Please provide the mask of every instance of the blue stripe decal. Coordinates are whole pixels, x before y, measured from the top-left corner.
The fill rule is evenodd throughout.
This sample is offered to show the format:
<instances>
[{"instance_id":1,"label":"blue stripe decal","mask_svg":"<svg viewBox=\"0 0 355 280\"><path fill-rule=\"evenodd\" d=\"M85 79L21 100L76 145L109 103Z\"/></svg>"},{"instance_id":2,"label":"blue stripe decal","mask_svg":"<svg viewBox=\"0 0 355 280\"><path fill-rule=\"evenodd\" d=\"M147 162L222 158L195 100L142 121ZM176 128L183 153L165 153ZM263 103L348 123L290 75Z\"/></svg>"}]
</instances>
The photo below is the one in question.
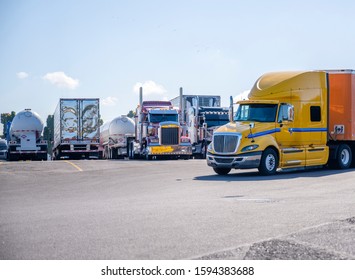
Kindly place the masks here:
<instances>
[{"instance_id":1,"label":"blue stripe decal","mask_svg":"<svg viewBox=\"0 0 355 280\"><path fill-rule=\"evenodd\" d=\"M290 128L289 131L289 132L293 133L291 132L326 132L327 130L327 128Z\"/></svg>"},{"instance_id":2,"label":"blue stripe decal","mask_svg":"<svg viewBox=\"0 0 355 280\"><path fill-rule=\"evenodd\" d=\"M287 130L291 133L296 132L326 132L327 130L327 128L291 128ZM249 134L247 137L248 139L262 136L275 133L277 132L281 132L281 129L279 128L275 128L277 129L273 129L256 133L254 134Z\"/></svg>"},{"instance_id":3,"label":"blue stripe decal","mask_svg":"<svg viewBox=\"0 0 355 280\"><path fill-rule=\"evenodd\" d=\"M275 129L269 130L261 132L259 132L254 134L250 134L246 137L250 138L253 138L266 135L271 134L282 131L279 129L281 128L277 128Z\"/></svg>"}]
</instances>

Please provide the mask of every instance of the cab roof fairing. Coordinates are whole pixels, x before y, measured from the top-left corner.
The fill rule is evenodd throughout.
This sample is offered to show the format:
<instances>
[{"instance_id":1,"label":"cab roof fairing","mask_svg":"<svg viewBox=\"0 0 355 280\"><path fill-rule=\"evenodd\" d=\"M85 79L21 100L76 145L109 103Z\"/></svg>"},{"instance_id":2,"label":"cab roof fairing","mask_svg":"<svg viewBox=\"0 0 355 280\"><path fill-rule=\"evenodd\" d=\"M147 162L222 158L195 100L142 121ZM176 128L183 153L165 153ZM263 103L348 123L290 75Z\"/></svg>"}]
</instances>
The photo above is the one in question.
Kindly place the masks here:
<instances>
[{"instance_id":1,"label":"cab roof fairing","mask_svg":"<svg viewBox=\"0 0 355 280\"><path fill-rule=\"evenodd\" d=\"M326 71L285 71L283 72L273 72L267 73L258 78L250 92L248 96L249 100L266 99L280 99L276 97L279 94L283 95L284 92L300 91L308 89L317 89L321 88L326 87Z\"/></svg>"}]
</instances>

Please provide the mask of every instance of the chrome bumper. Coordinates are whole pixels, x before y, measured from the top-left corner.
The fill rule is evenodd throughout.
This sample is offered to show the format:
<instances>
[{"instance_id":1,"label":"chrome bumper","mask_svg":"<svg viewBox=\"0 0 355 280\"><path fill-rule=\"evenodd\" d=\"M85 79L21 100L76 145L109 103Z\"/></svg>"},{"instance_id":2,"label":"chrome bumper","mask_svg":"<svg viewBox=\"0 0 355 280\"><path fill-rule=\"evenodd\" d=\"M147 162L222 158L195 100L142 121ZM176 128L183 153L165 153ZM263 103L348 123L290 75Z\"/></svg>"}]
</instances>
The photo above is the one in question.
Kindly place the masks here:
<instances>
[{"instance_id":1,"label":"chrome bumper","mask_svg":"<svg viewBox=\"0 0 355 280\"><path fill-rule=\"evenodd\" d=\"M260 152L253 152L247 153L231 156L227 156L208 153L206 159L207 157L207 165L213 167L227 168L244 169L255 168L259 167L261 159L262 154L261 150Z\"/></svg>"}]
</instances>

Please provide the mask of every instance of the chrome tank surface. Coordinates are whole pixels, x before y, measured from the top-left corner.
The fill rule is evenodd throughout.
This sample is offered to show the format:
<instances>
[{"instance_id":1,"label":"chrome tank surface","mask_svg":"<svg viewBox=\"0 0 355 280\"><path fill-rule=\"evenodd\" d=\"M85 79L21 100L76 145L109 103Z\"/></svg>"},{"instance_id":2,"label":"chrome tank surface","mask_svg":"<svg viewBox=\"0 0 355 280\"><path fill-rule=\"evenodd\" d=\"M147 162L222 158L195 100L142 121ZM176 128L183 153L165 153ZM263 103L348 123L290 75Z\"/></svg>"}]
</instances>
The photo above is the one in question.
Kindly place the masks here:
<instances>
[{"instance_id":1,"label":"chrome tank surface","mask_svg":"<svg viewBox=\"0 0 355 280\"><path fill-rule=\"evenodd\" d=\"M43 132L44 124L39 115L35 112L30 109L26 109L17 113L12 121L10 128L10 134L11 140L15 140L19 138L23 133L24 132L35 132L36 138L38 140L42 133Z\"/></svg>"}]
</instances>

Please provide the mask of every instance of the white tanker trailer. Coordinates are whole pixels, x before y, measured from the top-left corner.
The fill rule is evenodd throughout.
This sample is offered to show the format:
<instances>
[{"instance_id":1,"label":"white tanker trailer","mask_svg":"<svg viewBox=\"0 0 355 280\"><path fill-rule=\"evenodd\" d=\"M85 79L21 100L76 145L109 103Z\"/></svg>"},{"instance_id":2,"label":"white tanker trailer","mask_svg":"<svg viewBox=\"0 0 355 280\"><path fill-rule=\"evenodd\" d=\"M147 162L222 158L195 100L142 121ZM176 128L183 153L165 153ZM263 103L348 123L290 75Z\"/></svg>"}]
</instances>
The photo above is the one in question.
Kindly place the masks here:
<instances>
[{"instance_id":1,"label":"white tanker trailer","mask_svg":"<svg viewBox=\"0 0 355 280\"><path fill-rule=\"evenodd\" d=\"M19 160L23 159L40 160L47 160L47 142L41 138L44 126L43 122L38 114L30 109L26 109L17 113L12 121L9 131L10 140L8 144L8 151L7 155L9 160Z\"/></svg>"},{"instance_id":2,"label":"white tanker trailer","mask_svg":"<svg viewBox=\"0 0 355 280\"><path fill-rule=\"evenodd\" d=\"M110 159L116 159L128 156L128 148L127 144L130 140L134 139L135 127L134 121L125 115L122 115L114 119L103 124L100 128L100 142L103 152L103 158Z\"/></svg>"}]
</instances>

